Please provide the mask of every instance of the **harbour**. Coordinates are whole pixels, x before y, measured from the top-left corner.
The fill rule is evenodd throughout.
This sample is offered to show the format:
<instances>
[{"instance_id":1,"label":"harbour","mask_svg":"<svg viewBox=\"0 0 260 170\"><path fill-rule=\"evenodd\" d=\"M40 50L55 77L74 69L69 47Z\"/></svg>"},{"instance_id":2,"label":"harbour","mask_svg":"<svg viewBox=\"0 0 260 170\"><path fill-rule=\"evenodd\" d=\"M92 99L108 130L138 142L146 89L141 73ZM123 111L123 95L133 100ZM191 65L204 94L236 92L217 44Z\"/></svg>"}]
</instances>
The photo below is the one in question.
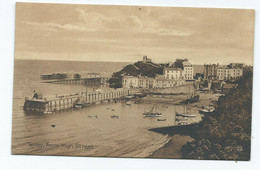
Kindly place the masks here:
<instances>
[{"instance_id":1,"label":"harbour","mask_svg":"<svg viewBox=\"0 0 260 170\"><path fill-rule=\"evenodd\" d=\"M22 118L28 119L26 125L19 128L19 123L15 124L13 135L17 143L14 143L13 150L16 154L21 154L29 151L30 154L38 154L36 153L55 155L63 154L68 155L110 156L135 157L147 157L170 141L171 137L166 134L161 133L162 129L183 128L182 126L189 126L201 122L202 116L199 112L201 105L208 102L206 95L212 94L200 94L200 102L184 102L188 99L192 98L192 94L200 88L198 83L189 83L168 89L152 89L143 91L135 88L128 89L122 88L113 89L99 84L92 86L82 82L89 78L84 77L78 79L46 80L42 81L35 77L41 73L41 71L30 77L24 84L25 87L28 80L33 86L30 91L15 100L14 104L19 104L21 108L14 112L14 114L19 113L17 119L14 115L14 122ZM48 150L46 153L46 148L36 146L43 146L47 142L52 142L58 145L66 144L71 146L75 144L73 139L77 137L76 141L82 145L94 145L92 149L73 148L67 151L66 147L52 148L48 146ZM180 124L183 120L176 119L176 113L182 113L186 107L193 108L188 111L194 116L189 118ZM144 115L144 113L152 109L155 104L160 114L157 116ZM39 135L43 137L35 139L34 132L40 131L39 127L43 130ZM28 138L19 139L20 132L27 134ZM114 145L116 140L121 142L120 149ZM34 141L39 145L30 145L25 141ZM33 97L33 90L36 91L38 98ZM111 146L115 149L115 154L111 153ZM109 140L107 146L103 141ZM28 96L25 100L22 96ZM122 144L123 140L127 145ZM59 133L65 133L63 136ZM19 63L24 61L16 61ZM137 138L141 136L144 138Z\"/></svg>"},{"instance_id":2,"label":"harbour","mask_svg":"<svg viewBox=\"0 0 260 170\"><path fill-rule=\"evenodd\" d=\"M148 130L154 128L174 125L174 110L180 111L184 108L178 105L174 106L171 97L175 97L174 101L179 101L178 97L185 99L186 95L163 95L168 98L169 104L165 104L164 98L157 95L142 95L139 91L115 90L105 87L85 86L81 84L64 84L44 83L39 79L39 75L45 73L45 67L55 65L57 70L52 70L53 72L66 71L58 68L63 68L63 62L21 61L16 61L15 85L14 89L25 89L19 93L15 93L14 99L13 126L12 139L13 137L12 152L16 154L64 155L85 156L106 156L139 157L148 156L168 142L170 137L154 132ZM43 100L46 98L46 111L56 111L48 114L37 114L23 111L25 101L24 97L32 98L34 89L37 93L41 92ZM144 110L150 110L156 102L159 109L166 121L158 121L157 118L144 118L143 115ZM71 108L71 98L73 103L78 97L83 101L90 104L86 107L82 108ZM75 146L75 142L85 146L94 146L90 149L66 147L50 147L65 144L68 146ZM73 70L66 68L68 70L78 72L84 68L88 63L84 63L83 67ZM133 99L131 96L135 94L141 96L141 99ZM117 67L109 72L117 71L121 66ZM31 63L31 68L23 67ZM90 72L96 72L97 70L91 68ZM79 62L74 63L78 66L82 64ZM47 142L57 145L46 145ZM118 118L111 118L111 116L118 116ZM94 64L89 63L89 68ZM108 71L105 66L103 71ZM70 67L75 67L72 63ZM131 104L126 104L128 100ZM64 100L65 106L62 105ZM110 64L115 66L115 63ZM23 79L18 78L23 76Z\"/></svg>"}]
</instances>

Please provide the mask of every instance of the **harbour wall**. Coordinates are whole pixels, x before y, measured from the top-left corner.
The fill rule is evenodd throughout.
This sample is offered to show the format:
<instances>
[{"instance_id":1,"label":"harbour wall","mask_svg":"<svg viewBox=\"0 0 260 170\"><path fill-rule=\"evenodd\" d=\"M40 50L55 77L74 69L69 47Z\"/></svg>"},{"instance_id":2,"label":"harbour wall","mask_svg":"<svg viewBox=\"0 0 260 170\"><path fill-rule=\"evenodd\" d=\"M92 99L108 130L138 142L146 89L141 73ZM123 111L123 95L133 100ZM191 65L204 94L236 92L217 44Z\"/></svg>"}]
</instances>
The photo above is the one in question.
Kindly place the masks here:
<instances>
[{"instance_id":1,"label":"harbour wall","mask_svg":"<svg viewBox=\"0 0 260 170\"><path fill-rule=\"evenodd\" d=\"M58 96L54 99L48 100L49 99L35 100L26 100L24 108L25 108L25 111L32 112L52 113L56 111L59 111L68 109L77 108L76 106L81 107L83 107L89 104L96 104L110 102L124 97L128 95L132 95L137 93L139 92L138 90L130 89L116 89L118 90L113 90L102 92L80 92L80 93Z\"/></svg>"}]
</instances>

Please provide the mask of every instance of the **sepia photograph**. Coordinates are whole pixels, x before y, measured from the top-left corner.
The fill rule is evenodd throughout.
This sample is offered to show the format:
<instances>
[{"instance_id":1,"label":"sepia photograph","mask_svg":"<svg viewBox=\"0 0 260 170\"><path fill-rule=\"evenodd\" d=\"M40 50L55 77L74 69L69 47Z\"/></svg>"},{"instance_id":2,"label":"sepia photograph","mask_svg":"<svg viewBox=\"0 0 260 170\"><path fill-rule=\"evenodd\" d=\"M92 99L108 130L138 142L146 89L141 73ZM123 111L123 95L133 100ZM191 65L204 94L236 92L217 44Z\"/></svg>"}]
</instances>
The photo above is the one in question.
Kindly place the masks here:
<instances>
[{"instance_id":1,"label":"sepia photograph","mask_svg":"<svg viewBox=\"0 0 260 170\"><path fill-rule=\"evenodd\" d=\"M11 151L13 155L83 156L87 157L189 159L198 160L222 160L249 161L251 157L251 136L253 81L255 11L251 9L238 9L175 7L70 4L16 3L15 26L15 35L12 124L12 146Z\"/></svg>"}]
</instances>

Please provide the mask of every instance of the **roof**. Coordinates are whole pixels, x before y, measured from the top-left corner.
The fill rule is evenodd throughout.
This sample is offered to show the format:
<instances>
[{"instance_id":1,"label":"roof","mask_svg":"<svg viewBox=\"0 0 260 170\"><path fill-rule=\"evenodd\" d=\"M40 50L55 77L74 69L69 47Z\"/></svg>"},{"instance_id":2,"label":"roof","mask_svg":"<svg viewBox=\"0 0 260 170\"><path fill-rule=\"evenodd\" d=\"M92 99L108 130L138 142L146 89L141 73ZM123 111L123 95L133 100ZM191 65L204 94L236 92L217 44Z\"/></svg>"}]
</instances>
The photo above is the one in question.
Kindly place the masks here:
<instances>
[{"instance_id":1,"label":"roof","mask_svg":"<svg viewBox=\"0 0 260 170\"><path fill-rule=\"evenodd\" d=\"M157 75L155 79L156 80L165 80L164 75Z\"/></svg>"},{"instance_id":2,"label":"roof","mask_svg":"<svg viewBox=\"0 0 260 170\"><path fill-rule=\"evenodd\" d=\"M167 67L166 66L165 70L177 70L182 71L182 69L180 68Z\"/></svg>"},{"instance_id":3,"label":"roof","mask_svg":"<svg viewBox=\"0 0 260 170\"><path fill-rule=\"evenodd\" d=\"M192 65L190 62L186 61L185 61L181 64L186 65Z\"/></svg>"},{"instance_id":4,"label":"roof","mask_svg":"<svg viewBox=\"0 0 260 170\"><path fill-rule=\"evenodd\" d=\"M123 78L137 78L139 77L128 75L124 75Z\"/></svg>"},{"instance_id":5,"label":"roof","mask_svg":"<svg viewBox=\"0 0 260 170\"><path fill-rule=\"evenodd\" d=\"M229 84L227 83L223 85L224 90L225 89L229 89L234 88L238 85L236 84Z\"/></svg>"}]
</instances>

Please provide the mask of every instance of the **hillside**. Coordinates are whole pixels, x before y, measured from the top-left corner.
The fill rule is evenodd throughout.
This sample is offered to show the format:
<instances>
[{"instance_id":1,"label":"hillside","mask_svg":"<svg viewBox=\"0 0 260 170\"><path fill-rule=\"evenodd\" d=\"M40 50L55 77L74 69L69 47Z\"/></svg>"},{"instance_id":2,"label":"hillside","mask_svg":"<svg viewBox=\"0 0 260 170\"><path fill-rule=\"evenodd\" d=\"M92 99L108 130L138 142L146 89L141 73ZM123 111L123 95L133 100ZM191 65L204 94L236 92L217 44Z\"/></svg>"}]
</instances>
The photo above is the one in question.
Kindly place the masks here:
<instances>
[{"instance_id":1,"label":"hillside","mask_svg":"<svg viewBox=\"0 0 260 170\"><path fill-rule=\"evenodd\" d=\"M119 88L121 87L122 75L137 76L142 75L140 76L145 76L154 78L157 74L163 74L163 66L150 62L145 63L141 61L139 61L133 64L130 64L126 66L121 70L117 72L114 72L111 79L109 80L110 86L110 87L115 88Z\"/></svg>"},{"instance_id":2,"label":"hillside","mask_svg":"<svg viewBox=\"0 0 260 170\"><path fill-rule=\"evenodd\" d=\"M189 143L182 148L182 157L192 159L214 159L241 160L250 160L251 129L252 101L252 77L253 79L252 71L246 71L244 76L238 81L238 87L232 90L228 95L220 97L218 101L215 115L205 117L203 122L203 126L200 133L202 135L196 136L196 137L194 142Z\"/></svg>"},{"instance_id":3,"label":"hillside","mask_svg":"<svg viewBox=\"0 0 260 170\"><path fill-rule=\"evenodd\" d=\"M113 75L113 77L119 77L123 74L132 76L136 76L140 75L149 77L153 77L153 79L156 75L157 74L163 74L163 67L162 67L159 65L151 62L147 63L143 63L142 61L139 61L133 64L130 64L126 66L121 70L119 72L115 72Z\"/></svg>"}]
</instances>

